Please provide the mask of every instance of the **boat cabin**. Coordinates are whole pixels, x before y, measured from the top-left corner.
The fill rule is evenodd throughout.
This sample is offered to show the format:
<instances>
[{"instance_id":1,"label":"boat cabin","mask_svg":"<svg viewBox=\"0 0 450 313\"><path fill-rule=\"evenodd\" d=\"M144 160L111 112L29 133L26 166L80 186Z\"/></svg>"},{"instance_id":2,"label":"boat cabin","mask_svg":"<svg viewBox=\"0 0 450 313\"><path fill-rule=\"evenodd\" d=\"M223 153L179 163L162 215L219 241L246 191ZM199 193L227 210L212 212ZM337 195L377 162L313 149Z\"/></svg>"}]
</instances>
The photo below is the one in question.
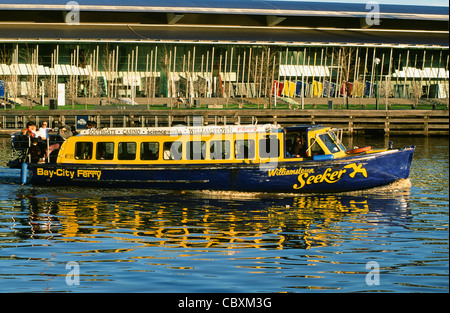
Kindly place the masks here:
<instances>
[{"instance_id":1,"label":"boat cabin","mask_svg":"<svg viewBox=\"0 0 450 313\"><path fill-rule=\"evenodd\" d=\"M300 155L300 157L307 158L312 158L316 160L321 159L331 159L340 158L346 156L346 148L342 142L342 130L338 130L340 135L338 137L335 132L336 130L329 127L324 127L320 125L302 125L285 128L285 158L290 158L297 157L291 152L294 152L290 148L295 143L297 136L303 142L305 149L304 155Z\"/></svg>"},{"instance_id":2,"label":"boat cabin","mask_svg":"<svg viewBox=\"0 0 450 313\"><path fill-rule=\"evenodd\" d=\"M278 125L232 125L228 126L178 127L163 128L109 128L94 130L93 129L81 131L79 135L68 138L61 147L57 159L57 163L80 164L147 164L193 164L242 163L292 162L311 159L330 159L344 157L346 150L341 141L329 127L310 125L283 128ZM301 154L293 154L292 149L298 140L302 142Z\"/></svg>"}]
</instances>

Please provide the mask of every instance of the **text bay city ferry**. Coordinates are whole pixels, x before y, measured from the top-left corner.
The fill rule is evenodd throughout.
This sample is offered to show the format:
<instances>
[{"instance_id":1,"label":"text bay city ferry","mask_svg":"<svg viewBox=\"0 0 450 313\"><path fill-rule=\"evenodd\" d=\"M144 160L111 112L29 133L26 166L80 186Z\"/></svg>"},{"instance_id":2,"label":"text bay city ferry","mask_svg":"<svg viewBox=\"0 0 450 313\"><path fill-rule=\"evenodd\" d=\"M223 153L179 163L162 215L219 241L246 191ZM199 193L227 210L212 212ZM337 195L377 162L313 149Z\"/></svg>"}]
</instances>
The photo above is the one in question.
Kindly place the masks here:
<instances>
[{"instance_id":1,"label":"text bay city ferry","mask_svg":"<svg viewBox=\"0 0 450 313\"><path fill-rule=\"evenodd\" d=\"M70 137L62 143L55 161L42 164L28 163L29 181L33 185L112 187L187 190L210 190L297 193L324 193L360 190L385 185L408 177L415 147L413 146L397 149L392 148L376 150L369 147L347 150L339 138L330 127L315 125L296 126L284 128L278 125L227 125L223 126L193 126L134 128L111 128L82 130L79 135Z\"/></svg>"}]
</instances>

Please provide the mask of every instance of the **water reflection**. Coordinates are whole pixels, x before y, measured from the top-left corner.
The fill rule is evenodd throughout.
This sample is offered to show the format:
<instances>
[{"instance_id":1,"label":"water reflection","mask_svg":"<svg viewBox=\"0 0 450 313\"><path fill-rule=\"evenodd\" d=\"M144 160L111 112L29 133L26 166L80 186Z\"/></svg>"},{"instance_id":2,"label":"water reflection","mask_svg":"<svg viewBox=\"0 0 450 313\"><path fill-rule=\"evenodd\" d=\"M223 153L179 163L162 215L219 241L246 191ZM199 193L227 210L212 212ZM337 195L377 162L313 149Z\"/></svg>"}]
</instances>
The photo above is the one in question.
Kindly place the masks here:
<instances>
[{"instance_id":1,"label":"water reflection","mask_svg":"<svg viewBox=\"0 0 450 313\"><path fill-rule=\"evenodd\" d=\"M305 292L309 291L380 292L448 292L448 138L403 137L393 139L395 146L417 145L410 181L376 190L345 194L307 196L224 193L209 193L156 192L141 190L117 190L19 186L19 172L3 167L7 160L0 141L0 172L0 257L2 269L0 276L0 292L80 291L111 292ZM380 264L380 286L367 286L366 281L366 263L373 260ZM66 263L76 261L81 268L80 286L68 286L65 279L67 272ZM371 141L355 137L352 145L382 147L383 141L376 138Z\"/></svg>"},{"instance_id":2,"label":"water reflection","mask_svg":"<svg viewBox=\"0 0 450 313\"><path fill-rule=\"evenodd\" d=\"M50 238L59 240L90 241L100 240L104 236L114 236L115 240L148 246L172 248L218 249L229 251L249 248L266 249L279 249L294 248L307 249L320 246L339 245L346 232L338 223L347 222L357 225L363 223L370 226L382 223L402 225L409 218L408 197L408 190L395 192L364 195L330 195L274 197L270 196L246 194L230 199L223 195L167 192L146 194L142 191L96 191L64 190L57 193L40 189L34 189L35 193L21 196L21 214L15 214L15 224L10 228L17 232L16 236L22 238ZM119 249L108 251L99 248L96 252L123 252Z\"/></svg>"}]
</instances>

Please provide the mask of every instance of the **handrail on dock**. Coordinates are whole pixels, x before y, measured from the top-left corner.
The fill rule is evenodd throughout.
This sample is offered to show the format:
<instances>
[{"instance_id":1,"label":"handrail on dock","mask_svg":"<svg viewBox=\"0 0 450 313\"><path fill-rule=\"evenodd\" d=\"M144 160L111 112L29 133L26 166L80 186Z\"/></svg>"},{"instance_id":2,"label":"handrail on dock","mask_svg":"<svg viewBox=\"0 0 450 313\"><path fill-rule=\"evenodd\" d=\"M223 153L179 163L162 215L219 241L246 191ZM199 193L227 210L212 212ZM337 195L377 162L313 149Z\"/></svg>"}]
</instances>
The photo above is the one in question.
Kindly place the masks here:
<instances>
[{"instance_id":1,"label":"handrail on dock","mask_svg":"<svg viewBox=\"0 0 450 313\"><path fill-rule=\"evenodd\" d=\"M174 110L103 110L29 110L25 111L9 110L0 113L0 133L9 134L15 130L22 129L29 120L38 123L45 120L49 123L49 127L53 128L65 125L77 125L78 118L88 119L96 122L98 127L171 127L177 125L199 126L210 125L278 124L282 126L292 126L302 124L320 124L337 128L342 128L346 134L353 134L377 131L388 135L392 134L403 135L449 135L449 110L443 110L292 110L254 110L250 109L240 110L214 109L216 110L198 109Z\"/></svg>"}]
</instances>

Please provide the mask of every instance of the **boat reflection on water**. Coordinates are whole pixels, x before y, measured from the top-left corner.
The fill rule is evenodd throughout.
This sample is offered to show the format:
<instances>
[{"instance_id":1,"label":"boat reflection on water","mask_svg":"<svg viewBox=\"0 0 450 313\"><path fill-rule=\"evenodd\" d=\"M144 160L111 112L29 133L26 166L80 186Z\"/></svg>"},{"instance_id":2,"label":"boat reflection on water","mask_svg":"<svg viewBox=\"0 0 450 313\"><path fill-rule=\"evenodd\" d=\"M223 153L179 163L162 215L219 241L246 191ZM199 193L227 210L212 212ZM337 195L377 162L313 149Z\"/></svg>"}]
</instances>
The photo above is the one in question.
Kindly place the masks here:
<instances>
[{"instance_id":1,"label":"boat reflection on water","mask_svg":"<svg viewBox=\"0 0 450 313\"><path fill-rule=\"evenodd\" d=\"M146 246L158 246L168 248L221 249L231 253L240 249L253 248L264 249L307 248L339 244L341 237L359 229L365 232L370 231L371 226L385 223L403 226L410 218L408 199L409 192L408 188L401 190L390 187L384 187L387 191L379 190L374 193L364 194L304 195L285 195L277 197L265 194L241 194L164 192L152 193L132 190L98 191L88 192L84 189L64 189L55 194L47 189L34 189L34 195L23 196L21 204L22 217L13 228L21 238L49 238L68 241L94 241L105 236L113 236L116 241L130 242ZM99 250L94 252L105 252L100 242ZM118 249L107 252L123 252Z\"/></svg>"}]
</instances>

